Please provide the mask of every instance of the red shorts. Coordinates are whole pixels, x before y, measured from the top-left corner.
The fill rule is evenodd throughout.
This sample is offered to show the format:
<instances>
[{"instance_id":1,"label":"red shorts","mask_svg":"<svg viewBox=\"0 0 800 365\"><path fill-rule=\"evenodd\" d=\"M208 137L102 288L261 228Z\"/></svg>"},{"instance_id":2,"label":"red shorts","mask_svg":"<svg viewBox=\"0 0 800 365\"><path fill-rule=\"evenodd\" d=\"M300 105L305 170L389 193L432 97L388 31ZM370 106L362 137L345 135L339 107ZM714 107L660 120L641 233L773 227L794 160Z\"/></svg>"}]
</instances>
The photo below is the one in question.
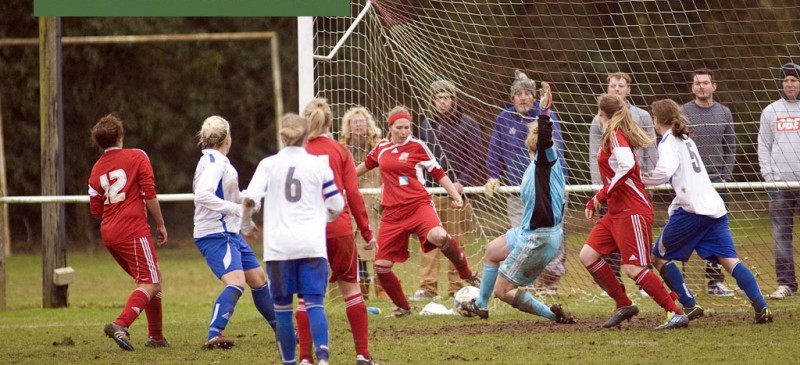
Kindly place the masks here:
<instances>
[{"instance_id":1,"label":"red shorts","mask_svg":"<svg viewBox=\"0 0 800 365\"><path fill-rule=\"evenodd\" d=\"M112 256L125 271L135 280L137 284L146 283L156 284L161 282L161 277L158 265L156 253L150 236L145 236L129 241L107 244L105 246Z\"/></svg>"},{"instance_id":2,"label":"red shorts","mask_svg":"<svg viewBox=\"0 0 800 365\"><path fill-rule=\"evenodd\" d=\"M616 251L620 251L622 264L629 264L639 266L649 266L652 246L652 231L653 215L640 215L640 214L620 216L613 216L607 213L593 228L586 240L586 244L602 255L606 255Z\"/></svg>"},{"instance_id":3,"label":"red shorts","mask_svg":"<svg viewBox=\"0 0 800 365\"><path fill-rule=\"evenodd\" d=\"M358 282L358 258L354 236L351 234L327 239L327 251L329 264L331 269L329 281L332 283L341 280L350 283L354 283Z\"/></svg>"},{"instance_id":4,"label":"red shorts","mask_svg":"<svg viewBox=\"0 0 800 365\"><path fill-rule=\"evenodd\" d=\"M419 204L415 206L385 209L382 218L377 238L378 248L375 259L396 262L404 262L410 257L408 246L410 234L415 234L419 239L423 252L429 252L437 247L427 241L427 234L431 229L442 226L440 220L432 204Z\"/></svg>"}]
</instances>

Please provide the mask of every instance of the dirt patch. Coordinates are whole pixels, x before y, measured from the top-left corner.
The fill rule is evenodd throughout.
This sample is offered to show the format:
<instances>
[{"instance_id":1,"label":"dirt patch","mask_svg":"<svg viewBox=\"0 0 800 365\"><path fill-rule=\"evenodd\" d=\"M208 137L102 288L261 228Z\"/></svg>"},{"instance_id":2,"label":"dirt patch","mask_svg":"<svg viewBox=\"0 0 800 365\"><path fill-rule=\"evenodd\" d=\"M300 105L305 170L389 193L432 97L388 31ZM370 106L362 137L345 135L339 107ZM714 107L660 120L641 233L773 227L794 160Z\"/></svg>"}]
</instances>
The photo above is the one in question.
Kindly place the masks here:
<instances>
[{"instance_id":1,"label":"dirt patch","mask_svg":"<svg viewBox=\"0 0 800 365\"><path fill-rule=\"evenodd\" d=\"M614 328L606 329L601 326L608 318L591 318L579 319L577 324L559 324L554 322L537 319L527 320L514 320L498 321L474 319L461 321L461 323L434 327L406 328L402 329L392 328L374 328L375 335L410 336L465 335L472 335L491 334L500 332L507 334L551 333L599 331L650 331L663 322L665 318L663 315L647 314L649 315L639 315L625 322ZM721 327L733 322L753 322L753 313L736 312L738 313L718 313L708 314L691 322L690 327Z\"/></svg>"}]
</instances>

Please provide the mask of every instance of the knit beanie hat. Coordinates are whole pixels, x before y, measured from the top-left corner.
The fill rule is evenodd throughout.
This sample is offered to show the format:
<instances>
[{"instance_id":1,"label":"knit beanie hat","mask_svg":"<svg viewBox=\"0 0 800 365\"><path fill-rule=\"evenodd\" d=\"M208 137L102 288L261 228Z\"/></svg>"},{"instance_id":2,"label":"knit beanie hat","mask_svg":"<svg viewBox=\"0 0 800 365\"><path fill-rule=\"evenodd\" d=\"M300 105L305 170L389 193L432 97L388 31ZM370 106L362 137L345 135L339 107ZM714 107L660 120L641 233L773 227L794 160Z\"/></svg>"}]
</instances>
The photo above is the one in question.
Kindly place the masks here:
<instances>
[{"instance_id":1,"label":"knit beanie hat","mask_svg":"<svg viewBox=\"0 0 800 365\"><path fill-rule=\"evenodd\" d=\"M432 96L442 92L448 93L452 96L456 96L456 89L454 85L450 82L446 80L438 80L431 83L430 87Z\"/></svg>"},{"instance_id":2,"label":"knit beanie hat","mask_svg":"<svg viewBox=\"0 0 800 365\"><path fill-rule=\"evenodd\" d=\"M793 76L798 79L800 79L800 65L791 62L783 65L779 71L778 84L778 88L780 92L782 98L786 99L786 96L783 90L783 80L788 76ZM797 100L800 100L800 93L797 97Z\"/></svg>"},{"instance_id":3,"label":"knit beanie hat","mask_svg":"<svg viewBox=\"0 0 800 365\"><path fill-rule=\"evenodd\" d=\"M512 84L510 89L511 93L512 99L518 90L529 90L535 99L536 95L536 86L535 81L529 79L527 75L519 70L515 70L515 80Z\"/></svg>"}]
</instances>

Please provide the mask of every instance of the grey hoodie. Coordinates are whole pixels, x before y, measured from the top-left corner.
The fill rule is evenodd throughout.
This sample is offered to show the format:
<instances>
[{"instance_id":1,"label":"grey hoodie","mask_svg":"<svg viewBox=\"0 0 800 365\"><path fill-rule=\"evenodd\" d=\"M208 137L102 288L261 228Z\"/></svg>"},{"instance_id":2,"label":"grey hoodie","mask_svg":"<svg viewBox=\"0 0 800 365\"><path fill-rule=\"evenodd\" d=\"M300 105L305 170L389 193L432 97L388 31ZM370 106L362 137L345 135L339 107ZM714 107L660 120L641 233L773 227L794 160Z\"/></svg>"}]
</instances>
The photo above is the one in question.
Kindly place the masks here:
<instances>
[{"instance_id":1,"label":"grey hoodie","mask_svg":"<svg viewBox=\"0 0 800 365\"><path fill-rule=\"evenodd\" d=\"M761 174L765 182L786 181L800 181L800 99L788 100L783 90L783 80L787 75L800 76L800 66L793 63L787 63L780 69L778 84L782 98L770 104L762 111L758 139L758 154Z\"/></svg>"}]
</instances>

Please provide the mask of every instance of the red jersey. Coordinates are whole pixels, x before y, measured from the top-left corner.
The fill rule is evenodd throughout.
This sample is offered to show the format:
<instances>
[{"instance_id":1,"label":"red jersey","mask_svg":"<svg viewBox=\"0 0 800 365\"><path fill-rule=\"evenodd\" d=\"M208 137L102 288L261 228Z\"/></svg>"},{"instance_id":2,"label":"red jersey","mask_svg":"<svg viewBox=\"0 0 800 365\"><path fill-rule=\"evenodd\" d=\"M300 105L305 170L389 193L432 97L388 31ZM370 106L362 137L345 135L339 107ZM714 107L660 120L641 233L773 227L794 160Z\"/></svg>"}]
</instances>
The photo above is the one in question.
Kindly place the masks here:
<instances>
[{"instance_id":1,"label":"red jersey","mask_svg":"<svg viewBox=\"0 0 800 365\"><path fill-rule=\"evenodd\" d=\"M352 235L353 231L349 213L351 209L357 225L362 236L366 242L370 241L373 237L363 197L359 190L358 179L355 169L355 165L352 155L346 147L326 136L320 136L309 141L305 149L309 154L319 156L325 159L333 172L335 184L345 198L345 206L335 221L327 223L326 232L326 237L331 238Z\"/></svg>"},{"instance_id":2,"label":"red jersey","mask_svg":"<svg viewBox=\"0 0 800 365\"><path fill-rule=\"evenodd\" d=\"M599 202L608 204L608 214L630 215L635 214L653 214L653 208L640 175L640 166L626 137L621 130L617 130L608 143L608 152L601 147L598 156L598 161L603 187L595 196Z\"/></svg>"},{"instance_id":3,"label":"red jersey","mask_svg":"<svg viewBox=\"0 0 800 365\"><path fill-rule=\"evenodd\" d=\"M149 159L144 151L137 149L129 149L111 148L106 150L93 166L89 180L90 210L92 216L101 220L101 237L104 243L111 244L133 240L145 236L150 236L150 232L144 200L156 199L154 175Z\"/></svg>"},{"instance_id":4,"label":"red jersey","mask_svg":"<svg viewBox=\"0 0 800 365\"><path fill-rule=\"evenodd\" d=\"M404 206L414 206L418 203L431 204L430 194L425 189L425 171L437 182L446 176L444 172L425 143L411 136L402 144L395 144L385 138L366 156L365 165L369 170L379 166L383 185L381 205L386 208Z\"/></svg>"}]
</instances>

